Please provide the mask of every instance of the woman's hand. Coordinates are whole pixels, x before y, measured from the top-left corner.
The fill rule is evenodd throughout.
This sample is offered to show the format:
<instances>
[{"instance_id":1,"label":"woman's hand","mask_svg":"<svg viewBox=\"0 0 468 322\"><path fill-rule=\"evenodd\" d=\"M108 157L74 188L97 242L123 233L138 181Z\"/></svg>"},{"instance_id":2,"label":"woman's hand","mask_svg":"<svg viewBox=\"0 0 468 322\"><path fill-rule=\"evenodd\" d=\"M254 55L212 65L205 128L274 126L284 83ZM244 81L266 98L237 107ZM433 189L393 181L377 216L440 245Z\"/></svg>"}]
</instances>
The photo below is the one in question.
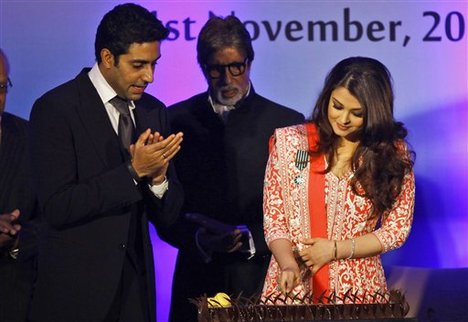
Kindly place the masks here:
<instances>
[{"instance_id":1,"label":"woman's hand","mask_svg":"<svg viewBox=\"0 0 468 322\"><path fill-rule=\"evenodd\" d=\"M297 266L288 267L284 268L281 272L281 273L279 281L279 285L282 293L286 295L289 293L299 284L300 280L300 271L298 266L296 265Z\"/></svg>"},{"instance_id":2,"label":"woman's hand","mask_svg":"<svg viewBox=\"0 0 468 322\"><path fill-rule=\"evenodd\" d=\"M301 241L304 245L309 246L302 249L299 254L306 265L312 272L314 274L324 265L330 262L334 259L334 241L322 238L312 238Z\"/></svg>"}]
</instances>

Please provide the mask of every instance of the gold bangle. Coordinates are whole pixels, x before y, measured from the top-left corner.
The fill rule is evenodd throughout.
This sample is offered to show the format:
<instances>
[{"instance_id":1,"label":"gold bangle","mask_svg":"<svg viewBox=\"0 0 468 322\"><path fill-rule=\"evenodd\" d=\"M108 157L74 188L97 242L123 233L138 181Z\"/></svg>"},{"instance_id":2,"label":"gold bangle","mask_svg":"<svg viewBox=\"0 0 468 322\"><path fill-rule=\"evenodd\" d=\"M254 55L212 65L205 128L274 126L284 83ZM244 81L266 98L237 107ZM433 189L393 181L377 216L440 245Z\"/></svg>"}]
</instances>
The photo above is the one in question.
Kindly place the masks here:
<instances>
[{"instance_id":1,"label":"gold bangle","mask_svg":"<svg viewBox=\"0 0 468 322\"><path fill-rule=\"evenodd\" d=\"M349 256L350 257L345 258L348 259L352 259L355 253L355 240L353 237L351 240L352 245L351 248L351 252Z\"/></svg>"}]
</instances>

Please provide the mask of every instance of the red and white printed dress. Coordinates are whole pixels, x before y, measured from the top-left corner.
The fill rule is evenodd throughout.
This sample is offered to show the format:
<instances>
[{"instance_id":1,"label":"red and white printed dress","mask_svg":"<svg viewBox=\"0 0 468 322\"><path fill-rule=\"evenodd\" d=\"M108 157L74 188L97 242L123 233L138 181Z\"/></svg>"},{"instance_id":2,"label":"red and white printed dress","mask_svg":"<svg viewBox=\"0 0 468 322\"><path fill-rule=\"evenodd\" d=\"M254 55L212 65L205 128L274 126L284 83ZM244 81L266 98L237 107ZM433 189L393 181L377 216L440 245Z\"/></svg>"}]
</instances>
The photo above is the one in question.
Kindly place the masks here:
<instances>
[{"instance_id":1,"label":"red and white printed dress","mask_svg":"<svg viewBox=\"0 0 468 322\"><path fill-rule=\"evenodd\" d=\"M307 131L305 125L299 125L275 130L275 142L272 148L266 170L264 185L264 231L267 244L277 239L287 239L291 241L294 252L300 250L305 246L299 242L310 237L308 185L310 162L305 168L297 167L295 161L298 151L308 151ZM325 175L325 200L327 216L327 232L329 240L345 240L372 233L379 239L384 252L399 248L406 240L410 231L413 217L415 188L414 175L412 171L405 175L402 189L391 210L385 212L377 229L377 218L369 219L371 212L371 200L353 193L350 183L353 173L340 179L330 172ZM361 297L365 294L373 294L377 291L383 292L388 291L380 256L334 261L329 263L329 289L341 297L350 289ZM281 295L277 282L280 275L280 270L276 260L272 257L265 281L262 297L273 299ZM310 274L305 274L307 279L295 288L293 293L300 296L310 291ZM406 145L401 148L406 150ZM369 297L366 301L372 301Z\"/></svg>"}]
</instances>

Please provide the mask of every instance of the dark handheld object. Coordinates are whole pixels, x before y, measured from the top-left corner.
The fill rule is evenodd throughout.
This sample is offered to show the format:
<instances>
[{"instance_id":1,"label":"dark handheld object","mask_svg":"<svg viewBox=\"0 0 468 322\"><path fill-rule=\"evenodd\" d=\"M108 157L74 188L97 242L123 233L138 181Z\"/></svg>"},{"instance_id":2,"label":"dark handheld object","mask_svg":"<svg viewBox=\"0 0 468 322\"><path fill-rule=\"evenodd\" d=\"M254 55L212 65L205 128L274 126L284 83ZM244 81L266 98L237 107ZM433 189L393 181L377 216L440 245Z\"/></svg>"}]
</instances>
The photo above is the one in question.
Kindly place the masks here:
<instances>
[{"instance_id":1,"label":"dark handheld object","mask_svg":"<svg viewBox=\"0 0 468 322\"><path fill-rule=\"evenodd\" d=\"M219 221L199 213L188 213L184 215L186 219L199 225L203 227L211 233L223 235L224 234L233 232L236 228L236 226L225 224Z\"/></svg>"}]
</instances>

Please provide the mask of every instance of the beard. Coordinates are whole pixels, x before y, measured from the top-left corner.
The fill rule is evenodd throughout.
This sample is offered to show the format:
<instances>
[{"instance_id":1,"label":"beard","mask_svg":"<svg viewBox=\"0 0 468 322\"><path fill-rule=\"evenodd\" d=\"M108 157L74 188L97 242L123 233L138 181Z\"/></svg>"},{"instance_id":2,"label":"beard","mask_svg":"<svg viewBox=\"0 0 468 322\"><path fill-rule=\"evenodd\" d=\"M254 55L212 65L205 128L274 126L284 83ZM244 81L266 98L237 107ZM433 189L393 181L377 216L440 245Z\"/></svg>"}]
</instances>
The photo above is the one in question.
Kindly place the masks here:
<instances>
[{"instance_id":1,"label":"beard","mask_svg":"<svg viewBox=\"0 0 468 322\"><path fill-rule=\"evenodd\" d=\"M229 85L221 87L220 87L215 90L215 95L216 99L220 104L229 106L233 106L243 98L244 94L241 87L236 85ZM222 93L226 91L234 91L237 93L232 97L228 98L224 97Z\"/></svg>"}]
</instances>

